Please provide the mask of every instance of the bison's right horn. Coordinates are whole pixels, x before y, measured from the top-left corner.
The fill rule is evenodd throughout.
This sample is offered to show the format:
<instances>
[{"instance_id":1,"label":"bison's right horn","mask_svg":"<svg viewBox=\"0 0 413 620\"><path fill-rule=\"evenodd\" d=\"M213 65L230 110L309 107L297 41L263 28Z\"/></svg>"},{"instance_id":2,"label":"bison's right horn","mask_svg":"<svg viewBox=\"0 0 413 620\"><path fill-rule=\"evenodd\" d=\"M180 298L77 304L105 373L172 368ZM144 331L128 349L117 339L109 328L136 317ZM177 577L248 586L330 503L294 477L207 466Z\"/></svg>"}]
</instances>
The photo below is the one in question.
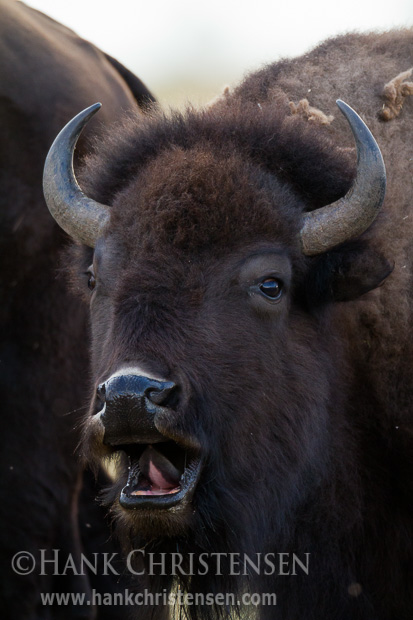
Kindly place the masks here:
<instances>
[{"instance_id":1,"label":"bison's right horn","mask_svg":"<svg viewBox=\"0 0 413 620\"><path fill-rule=\"evenodd\" d=\"M43 179L43 189L46 202L52 216L63 230L76 240L90 247L94 247L97 239L100 235L109 218L109 208L87 197L80 188L76 180L73 168L73 157L76 143L83 128L89 120L102 107L99 102L82 111L69 122L60 132L53 143L46 158Z\"/></svg>"}]
</instances>

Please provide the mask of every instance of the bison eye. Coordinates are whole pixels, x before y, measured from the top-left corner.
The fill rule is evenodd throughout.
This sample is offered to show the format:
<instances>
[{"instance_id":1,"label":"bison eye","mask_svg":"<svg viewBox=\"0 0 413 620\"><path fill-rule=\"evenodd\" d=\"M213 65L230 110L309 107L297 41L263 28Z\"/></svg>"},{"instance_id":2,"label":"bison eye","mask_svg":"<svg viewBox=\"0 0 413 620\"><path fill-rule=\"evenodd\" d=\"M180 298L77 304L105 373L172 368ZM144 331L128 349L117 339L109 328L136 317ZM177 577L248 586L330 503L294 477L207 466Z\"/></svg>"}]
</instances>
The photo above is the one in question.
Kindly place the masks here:
<instances>
[{"instance_id":1,"label":"bison eye","mask_svg":"<svg viewBox=\"0 0 413 620\"><path fill-rule=\"evenodd\" d=\"M262 294L267 298L273 301L281 299L283 285L281 281L275 278L267 278L258 286Z\"/></svg>"},{"instance_id":2,"label":"bison eye","mask_svg":"<svg viewBox=\"0 0 413 620\"><path fill-rule=\"evenodd\" d=\"M91 267L87 270L86 274L88 277L88 287L91 291L92 290L95 288L96 283L96 279L94 274L93 267Z\"/></svg>"},{"instance_id":3,"label":"bison eye","mask_svg":"<svg viewBox=\"0 0 413 620\"><path fill-rule=\"evenodd\" d=\"M91 291L92 290L95 288L96 282L95 276L92 274L90 274L88 281L88 287Z\"/></svg>"}]
</instances>

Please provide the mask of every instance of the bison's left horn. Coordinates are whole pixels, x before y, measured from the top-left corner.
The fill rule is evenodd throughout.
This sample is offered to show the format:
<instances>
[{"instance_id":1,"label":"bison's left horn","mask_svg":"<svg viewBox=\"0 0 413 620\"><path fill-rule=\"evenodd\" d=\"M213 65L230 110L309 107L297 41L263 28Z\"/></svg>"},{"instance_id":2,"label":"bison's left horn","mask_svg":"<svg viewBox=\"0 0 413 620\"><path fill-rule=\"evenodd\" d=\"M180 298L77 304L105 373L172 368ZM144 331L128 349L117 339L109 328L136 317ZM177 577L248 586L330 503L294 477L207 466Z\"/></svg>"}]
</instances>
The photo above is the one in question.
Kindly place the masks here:
<instances>
[{"instance_id":1,"label":"bison's left horn","mask_svg":"<svg viewBox=\"0 0 413 620\"><path fill-rule=\"evenodd\" d=\"M333 203L309 213L304 216L304 224L301 231L301 237L303 253L307 255L316 255L324 252L346 241L361 235L372 223L376 217L384 200L386 184L386 174L383 159L379 148L373 136L363 121L353 109L341 100L337 100L337 105L348 121L356 142L358 159L356 177L352 187L344 197Z\"/></svg>"},{"instance_id":2,"label":"bison's left horn","mask_svg":"<svg viewBox=\"0 0 413 620\"><path fill-rule=\"evenodd\" d=\"M76 240L90 247L94 247L97 239L100 235L109 218L109 211L108 207L89 198L82 192L76 180L73 168L73 156L76 143L83 128L89 120L101 107L101 103L96 103L78 114L63 128L53 143L46 158L43 179L43 189L47 205L53 217L62 229Z\"/></svg>"}]
</instances>

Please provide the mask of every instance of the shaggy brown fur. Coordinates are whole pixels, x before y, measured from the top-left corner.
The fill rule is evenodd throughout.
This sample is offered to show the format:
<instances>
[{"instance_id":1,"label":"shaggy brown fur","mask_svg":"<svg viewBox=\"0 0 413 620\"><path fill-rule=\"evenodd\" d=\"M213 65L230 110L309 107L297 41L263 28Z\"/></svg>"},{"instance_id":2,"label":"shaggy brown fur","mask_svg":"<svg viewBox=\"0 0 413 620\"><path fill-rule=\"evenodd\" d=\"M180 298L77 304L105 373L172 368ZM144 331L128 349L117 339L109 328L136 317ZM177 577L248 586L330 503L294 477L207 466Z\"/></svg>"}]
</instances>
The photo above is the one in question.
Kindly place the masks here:
<instances>
[{"instance_id":1,"label":"shaggy brown fur","mask_svg":"<svg viewBox=\"0 0 413 620\"><path fill-rule=\"evenodd\" d=\"M80 437L80 421L87 408L87 386L77 378L88 376L87 311L66 289L64 279L57 271L66 239L49 214L42 194L42 169L49 147L60 128L82 108L98 98L103 102L104 110L100 123L109 124L118 118L120 109L138 111L137 103L146 104L153 98L142 82L121 65L67 28L20 2L0 0L0 385L1 393L0 416L2 444L0 455L0 612L2 617L17 620L52 617L58 619L71 617L98 618L92 606L64 607L42 605L40 594L57 591L90 594L91 583L88 575L52 577L52 571L40 575L40 549L51 556L56 548L67 558L70 553L77 564L81 553L110 552L117 547L107 542L111 534L93 497L96 487L87 477L79 507L82 467L75 453ZM22 550L32 554L37 563L35 571L23 577L12 570L12 557ZM98 593L118 591L118 581L101 575L91 578ZM90 126L80 142L75 165L89 147ZM113 618L112 607L102 607L98 615L101 620Z\"/></svg>"},{"instance_id":2,"label":"shaggy brown fur","mask_svg":"<svg viewBox=\"0 0 413 620\"><path fill-rule=\"evenodd\" d=\"M403 114L389 125L377 118L384 79L413 64L413 32L408 30L382 34L352 35L330 40L301 58L282 61L251 75L233 92L206 110L150 118L142 127L131 120L96 147L96 155L88 160L82 179L83 188L96 199L112 206L111 222L103 238L98 241L93 259L97 285L92 295L87 292L85 275L73 281L91 303L94 378L97 385L128 360L180 384L182 393L168 420L170 435L198 437L207 461L191 505L171 513L122 510L117 500L127 474L121 467L117 484L107 494L126 544L164 553L238 552L250 554L272 552L311 553L310 575L286 578L249 574L247 578L213 575L179 578L180 586L191 592L278 592L278 607L260 607L259 618L359 620L408 620L413 607L412 576L413 427L412 246L413 230L410 145L413 125L411 103L406 99ZM338 96L355 108L370 126L382 149L388 172L388 192L381 215L363 237L312 259L302 256L298 236L304 212L332 202L350 189L356 159L351 132L334 105ZM268 269L284 281L284 296L273 306L251 293L251 276L261 281ZM291 114L289 102L304 100L311 89L311 106L334 118L328 125L308 122L308 115ZM85 426L85 453L102 453L92 415ZM229 610L205 606L186 609L190 618L226 616ZM80 248L75 252L78 273L84 273L92 259L92 251ZM156 577L144 584L156 590L172 587L172 578ZM166 609L139 609L140 618L162 618Z\"/></svg>"}]
</instances>

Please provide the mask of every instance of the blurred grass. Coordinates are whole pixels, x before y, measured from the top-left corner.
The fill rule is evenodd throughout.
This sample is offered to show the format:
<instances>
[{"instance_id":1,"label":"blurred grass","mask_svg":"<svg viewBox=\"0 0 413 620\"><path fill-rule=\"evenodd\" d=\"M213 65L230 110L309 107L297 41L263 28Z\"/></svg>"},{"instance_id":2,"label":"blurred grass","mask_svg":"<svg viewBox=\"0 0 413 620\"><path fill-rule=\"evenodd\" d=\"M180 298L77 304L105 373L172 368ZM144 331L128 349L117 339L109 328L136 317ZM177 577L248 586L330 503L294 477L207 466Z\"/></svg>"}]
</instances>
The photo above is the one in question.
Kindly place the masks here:
<instances>
[{"instance_id":1,"label":"blurred grass","mask_svg":"<svg viewBox=\"0 0 413 620\"><path fill-rule=\"evenodd\" d=\"M201 107L209 103L217 96L221 95L224 89L227 84L223 83L215 83L195 84L192 82L181 82L175 82L159 84L157 87L147 84L154 94L164 109L172 108L182 110L190 103L196 107Z\"/></svg>"}]
</instances>

